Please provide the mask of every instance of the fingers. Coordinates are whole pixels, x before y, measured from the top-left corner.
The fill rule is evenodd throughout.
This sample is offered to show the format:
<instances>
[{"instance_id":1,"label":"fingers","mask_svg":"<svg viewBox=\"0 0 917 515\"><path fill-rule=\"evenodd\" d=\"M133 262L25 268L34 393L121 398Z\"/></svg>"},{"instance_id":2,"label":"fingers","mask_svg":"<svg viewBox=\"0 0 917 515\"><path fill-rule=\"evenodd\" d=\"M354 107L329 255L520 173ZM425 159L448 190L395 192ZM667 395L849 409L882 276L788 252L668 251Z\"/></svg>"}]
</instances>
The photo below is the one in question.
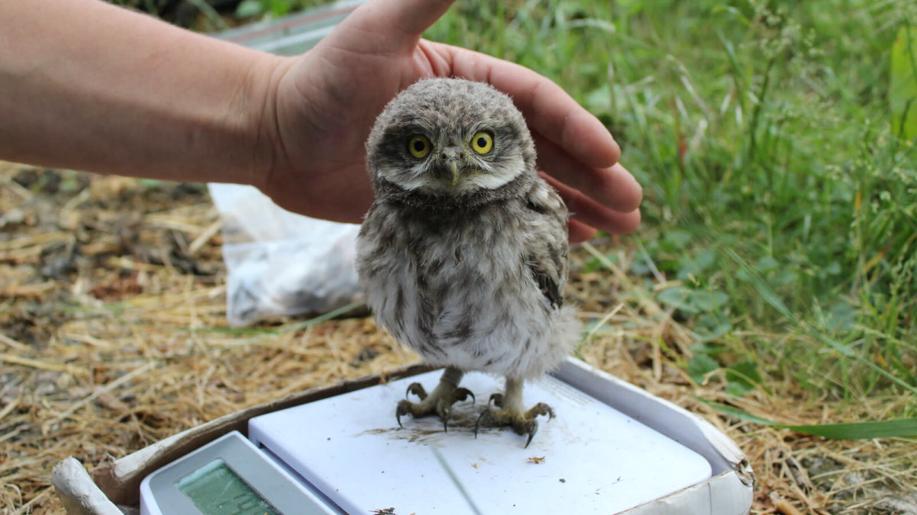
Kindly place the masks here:
<instances>
[{"instance_id":1,"label":"fingers","mask_svg":"<svg viewBox=\"0 0 917 515\"><path fill-rule=\"evenodd\" d=\"M386 36L382 38L371 37L361 39L366 44L374 46L373 50L379 52L412 49L423 32L446 12L454 0L373 0L364 4L353 12L342 25L365 34Z\"/></svg>"},{"instance_id":2,"label":"fingers","mask_svg":"<svg viewBox=\"0 0 917 515\"><path fill-rule=\"evenodd\" d=\"M546 174L540 174L550 185L556 189L563 199L572 215L574 221L594 228L601 229L613 234L624 234L632 232L640 225L640 212L636 209L629 212L619 212L604 206L580 191L565 184ZM584 231L579 231L577 235L584 234ZM575 236L571 231L571 241Z\"/></svg>"},{"instance_id":3,"label":"fingers","mask_svg":"<svg viewBox=\"0 0 917 515\"><path fill-rule=\"evenodd\" d=\"M536 134L535 139L538 152L538 167L564 183L583 192L588 192L594 198L607 204L607 206L617 211L629 212L638 208L642 199L642 188L627 170L619 164L599 168L586 166L572 159L569 154L550 141Z\"/></svg>"},{"instance_id":4,"label":"fingers","mask_svg":"<svg viewBox=\"0 0 917 515\"><path fill-rule=\"evenodd\" d=\"M583 241L591 237L597 228L616 234L628 233L636 229L640 222L639 205L642 199L642 189L628 171L616 162L620 157L620 148L599 120L583 108L560 87L548 79L524 67L465 49L432 42L432 46L447 62L450 75L488 83L511 96L524 115L529 126L534 130L539 157L539 166L551 173L543 176L561 194L573 216L569 226L571 242Z\"/></svg>"},{"instance_id":5,"label":"fingers","mask_svg":"<svg viewBox=\"0 0 917 515\"><path fill-rule=\"evenodd\" d=\"M527 68L482 54L453 46L437 44L436 48L447 57L451 65L452 75L489 83L511 96L533 129L564 150L574 159L590 166L606 168L616 163L620 157L620 148L599 120L583 108L555 83Z\"/></svg>"},{"instance_id":6,"label":"fingers","mask_svg":"<svg viewBox=\"0 0 917 515\"><path fill-rule=\"evenodd\" d=\"M595 228L572 219L568 221L568 238L571 243L581 243L589 240L593 238L597 232Z\"/></svg>"}]
</instances>

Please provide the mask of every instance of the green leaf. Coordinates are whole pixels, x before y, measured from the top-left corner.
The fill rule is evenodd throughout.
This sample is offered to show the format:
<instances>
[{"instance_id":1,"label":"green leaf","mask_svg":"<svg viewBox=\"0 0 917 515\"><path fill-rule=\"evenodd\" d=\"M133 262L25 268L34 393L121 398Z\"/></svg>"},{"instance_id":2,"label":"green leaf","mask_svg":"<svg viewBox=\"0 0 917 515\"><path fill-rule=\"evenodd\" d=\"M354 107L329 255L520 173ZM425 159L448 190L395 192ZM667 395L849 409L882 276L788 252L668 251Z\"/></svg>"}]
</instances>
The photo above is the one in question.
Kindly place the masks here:
<instances>
[{"instance_id":1,"label":"green leaf","mask_svg":"<svg viewBox=\"0 0 917 515\"><path fill-rule=\"evenodd\" d=\"M851 305L848 301L841 299L836 302L830 308L824 323L827 328L836 333L850 331L856 323L858 313L855 307Z\"/></svg>"},{"instance_id":2,"label":"green leaf","mask_svg":"<svg viewBox=\"0 0 917 515\"><path fill-rule=\"evenodd\" d=\"M725 389L725 392L731 396L738 398L743 397L750 392L753 388L748 387L740 383L734 382L727 382Z\"/></svg>"},{"instance_id":3,"label":"green leaf","mask_svg":"<svg viewBox=\"0 0 917 515\"><path fill-rule=\"evenodd\" d=\"M781 299L768 285L758 272L754 269L740 256L733 249L728 249L724 252L739 266L739 273L736 275L744 280L749 281L761 298L779 313L787 319L795 322L799 322L796 317L786 306Z\"/></svg>"},{"instance_id":4,"label":"green leaf","mask_svg":"<svg viewBox=\"0 0 917 515\"><path fill-rule=\"evenodd\" d=\"M678 270L677 276L680 280L698 276L703 272L713 267L716 260L716 252L710 249L706 249L699 252L695 255L687 255L682 257L678 262L677 266Z\"/></svg>"},{"instance_id":5,"label":"green leaf","mask_svg":"<svg viewBox=\"0 0 917 515\"><path fill-rule=\"evenodd\" d=\"M705 354L696 354L690 360L687 367L687 372L697 384L702 384L707 374L719 368L719 364L712 358Z\"/></svg>"},{"instance_id":6,"label":"green leaf","mask_svg":"<svg viewBox=\"0 0 917 515\"><path fill-rule=\"evenodd\" d=\"M292 10L294 6L295 0L270 0L270 10L272 15L276 17L282 16L286 14Z\"/></svg>"},{"instance_id":7,"label":"green leaf","mask_svg":"<svg viewBox=\"0 0 917 515\"><path fill-rule=\"evenodd\" d=\"M605 259L600 259L597 257L593 257L586 261L580 272L587 273L595 272L602 269L607 266L607 263L618 263L619 258L617 253L611 253L605 256Z\"/></svg>"},{"instance_id":8,"label":"green leaf","mask_svg":"<svg viewBox=\"0 0 917 515\"><path fill-rule=\"evenodd\" d=\"M699 341L704 342L720 339L732 330L732 325L727 318L717 313L709 313L698 316L693 331Z\"/></svg>"},{"instance_id":9,"label":"green leaf","mask_svg":"<svg viewBox=\"0 0 917 515\"><path fill-rule=\"evenodd\" d=\"M718 362L711 354L715 354L717 351L716 347L705 344L696 344L691 346L690 350L693 355L687 365L686 370L691 378L698 384L702 384L709 373L717 370L720 366Z\"/></svg>"},{"instance_id":10,"label":"green leaf","mask_svg":"<svg viewBox=\"0 0 917 515\"><path fill-rule=\"evenodd\" d=\"M716 310L725 305L729 300L728 296L724 293L716 291L712 292L702 291L695 291L692 298L693 303L699 311L708 312Z\"/></svg>"},{"instance_id":11,"label":"green leaf","mask_svg":"<svg viewBox=\"0 0 917 515\"><path fill-rule=\"evenodd\" d=\"M761 382L761 378L757 370L757 365L754 361L748 360L744 360L736 363L725 369L725 376L727 380L727 385L726 389L728 393L740 397L752 390Z\"/></svg>"},{"instance_id":12,"label":"green leaf","mask_svg":"<svg viewBox=\"0 0 917 515\"><path fill-rule=\"evenodd\" d=\"M689 245L695 238L690 232L678 229L667 232L662 241L662 246L664 250L671 251L680 251Z\"/></svg>"},{"instance_id":13,"label":"green leaf","mask_svg":"<svg viewBox=\"0 0 917 515\"><path fill-rule=\"evenodd\" d=\"M713 311L721 307L726 304L728 300L728 296L721 292L711 292L700 290L694 290L680 286L676 286L662 291L658 296L659 300L664 303L690 314L694 314Z\"/></svg>"},{"instance_id":14,"label":"green leaf","mask_svg":"<svg viewBox=\"0 0 917 515\"><path fill-rule=\"evenodd\" d=\"M905 140L910 140L917 137L917 27L905 26L900 28L891 50L890 80L889 87L889 101L893 133Z\"/></svg>"},{"instance_id":15,"label":"green leaf","mask_svg":"<svg viewBox=\"0 0 917 515\"><path fill-rule=\"evenodd\" d=\"M900 419L884 421L874 421L847 423L800 425L784 424L750 414L738 408L715 402L701 399L706 404L720 412L738 419L751 421L762 425L787 429L803 434L818 436L829 439L849 440L898 437L905 438L912 438L917 437L917 418Z\"/></svg>"},{"instance_id":16,"label":"green leaf","mask_svg":"<svg viewBox=\"0 0 917 515\"><path fill-rule=\"evenodd\" d=\"M261 0L243 0L237 7L235 13L236 18L246 18L258 16L264 13L265 7Z\"/></svg>"},{"instance_id":17,"label":"green leaf","mask_svg":"<svg viewBox=\"0 0 917 515\"><path fill-rule=\"evenodd\" d=\"M744 360L736 363L727 368L726 376L728 380L739 382L747 386L751 387L761 382L761 378L757 370L757 363L750 360Z\"/></svg>"},{"instance_id":18,"label":"green leaf","mask_svg":"<svg viewBox=\"0 0 917 515\"><path fill-rule=\"evenodd\" d=\"M745 420L757 423L761 425L770 426L778 426L777 422L750 414L745 411L735 407L703 399L699 399L704 403L722 413L741 420Z\"/></svg>"}]
</instances>

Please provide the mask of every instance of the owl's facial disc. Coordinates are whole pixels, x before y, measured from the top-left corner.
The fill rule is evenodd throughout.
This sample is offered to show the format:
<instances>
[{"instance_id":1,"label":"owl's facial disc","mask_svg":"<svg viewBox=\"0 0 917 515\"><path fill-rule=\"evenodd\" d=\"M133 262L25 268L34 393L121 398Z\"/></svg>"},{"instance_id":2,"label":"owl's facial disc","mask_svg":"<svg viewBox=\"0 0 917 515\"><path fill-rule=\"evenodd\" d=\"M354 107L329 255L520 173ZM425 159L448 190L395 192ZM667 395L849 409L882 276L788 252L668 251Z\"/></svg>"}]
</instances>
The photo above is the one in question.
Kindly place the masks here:
<instances>
[{"instance_id":1,"label":"owl's facial disc","mask_svg":"<svg viewBox=\"0 0 917 515\"><path fill-rule=\"evenodd\" d=\"M484 128L477 126L467 130L457 130L446 128L438 131L417 129L405 138L405 164L397 170L393 167L382 171L384 177L405 189L438 193L461 194L481 189L496 189L512 180L525 170L525 162L518 145L508 130Z\"/></svg>"},{"instance_id":2,"label":"owl's facial disc","mask_svg":"<svg viewBox=\"0 0 917 515\"><path fill-rule=\"evenodd\" d=\"M515 106L511 98L486 84L459 79L426 79L413 84L393 99L378 118L367 143L367 160L373 179L394 185L404 190L430 194L462 196L476 194L486 190L497 190L524 175L535 175L536 156L533 142L521 112Z\"/></svg>"}]
</instances>

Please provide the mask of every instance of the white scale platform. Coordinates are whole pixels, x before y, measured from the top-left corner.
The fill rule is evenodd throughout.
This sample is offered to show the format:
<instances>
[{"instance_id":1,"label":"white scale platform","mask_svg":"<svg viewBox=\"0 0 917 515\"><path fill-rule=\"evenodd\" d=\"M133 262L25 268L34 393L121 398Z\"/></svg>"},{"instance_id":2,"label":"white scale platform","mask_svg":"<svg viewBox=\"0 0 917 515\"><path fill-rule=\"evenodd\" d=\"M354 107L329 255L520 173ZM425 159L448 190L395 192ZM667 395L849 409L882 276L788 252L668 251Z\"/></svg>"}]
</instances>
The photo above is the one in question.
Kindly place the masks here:
<instances>
[{"instance_id":1,"label":"white scale platform","mask_svg":"<svg viewBox=\"0 0 917 515\"><path fill-rule=\"evenodd\" d=\"M467 402L454 405L454 418L446 434L438 417L413 419L408 415L401 418L405 428L399 429L394 416L396 403L403 398L407 385L416 380L432 391L442 371L435 371L257 417L249 421L249 439L257 445L265 447L347 513L366 513L393 507L396 514L471 513L475 509L483 513L617 513L709 479L712 467L704 457L553 377L528 383L524 392L525 406L547 401L557 413L554 419L539 418L540 428L529 447L524 449L525 438L507 429L483 429L475 439L473 422L491 394L501 390L502 382L483 374L467 374L461 384L477 395L476 407Z\"/></svg>"}]
</instances>

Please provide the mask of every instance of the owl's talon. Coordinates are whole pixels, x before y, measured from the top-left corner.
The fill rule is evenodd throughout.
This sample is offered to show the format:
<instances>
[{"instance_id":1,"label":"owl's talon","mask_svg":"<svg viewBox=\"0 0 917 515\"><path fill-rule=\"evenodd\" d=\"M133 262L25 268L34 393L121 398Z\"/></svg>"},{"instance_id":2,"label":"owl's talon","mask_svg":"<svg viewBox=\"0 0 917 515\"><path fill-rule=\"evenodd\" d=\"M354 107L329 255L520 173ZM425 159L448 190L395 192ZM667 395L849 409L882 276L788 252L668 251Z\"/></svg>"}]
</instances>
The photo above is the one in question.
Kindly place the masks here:
<instances>
[{"instance_id":1,"label":"owl's talon","mask_svg":"<svg viewBox=\"0 0 917 515\"><path fill-rule=\"evenodd\" d=\"M451 409L450 404L441 400L437 403L436 412L442 421L443 427L444 432L448 432L448 420L451 415Z\"/></svg>"},{"instance_id":2,"label":"owl's talon","mask_svg":"<svg viewBox=\"0 0 917 515\"><path fill-rule=\"evenodd\" d=\"M555 414L553 409L545 403L538 403L526 411L522 411L520 407L502 406L504 399L501 394L493 394L489 403L501 406L497 408L490 406L482 411L478 417L475 426L475 438L477 436L481 426L486 425L497 427L502 426L508 426L517 434L526 436L525 448L529 446L539 428L536 418L545 415L550 419L554 418Z\"/></svg>"},{"instance_id":3,"label":"owl's talon","mask_svg":"<svg viewBox=\"0 0 917 515\"><path fill-rule=\"evenodd\" d=\"M534 420L537 416L542 415L548 416L549 421L555 417L555 413L551 407L545 403L539 402L534 406L526 412L526 417Z\"/></svg>"},{"instance_id":4,"label":"owl's talon","mask_svg":"<svg viewBox=\"0 0 917 515\"><path fill-rule=\"evenodd\" d=\"M414 382L409 385L405 393L405 398L407 399L409 395L413 393L415 395L423 401L428 395L424 387L419 382Z\"/></svg>"},{"instance_id":5,"label":"owl's talon","mask_svg":"<svg viewBox=\"0 0 917 515\"><path fill-rule=\"evenodd\" d=\"M483 420L486 418L488 423L489 422L493 421L493 416L492 416L489 408L482 411L482 412L477 419L475 425L474 430L474 434L475 438L477 438L480 426Z\"/></svg>"},{"instance_id":6,"label":"owl's talon","mask_svg":"<svg viewBox=\"0 0 917 515\"><path fill-rule=\"evenodd\" d=\"M503 394L499 393L494 393L489 397L488 405L492 404L498 408L503 408Z\"/></svg>"},{"instance_id":7,"label":"owl's talon","mask_svg":"<svg viewBox=\"0 0 917 515\"><path fill-rule=\"evenodd\" d=\"M396 419L400 428L403 428L403 425L401 421L401 416L405 415L411 412L412 404L406 400L402 400L397 404L396 411Z\"/></svg>"},{"instance_id":8,"label":"owl's talon","mask_svg":"<svg viewBox=\"0 0 917 515\"><path fill-rule=\"evenodd\" d=\"M476 399L473 393L466 388L456 387L463 373L456 368L450 367L445 370L437 387L429 395L421 384L416 382L410 384L407 388L405 394L406 398L413 394L419 398L420 402L415 402L405 399L398 402L396 410L396 419L402 428L401 415L410 414L414 418L435 415L439 416L443 423L443 431L448 433L448 422L452 414L452 407L455 403L467 400L470 396L473 405Z\"/></svg>"},{"instance_id":9,"label":"owl's talon","mask_svg":"<svg viewBox=\"0 0 917 515\"><path fill-rule=\"evenodd\" d=\"M465 388L461 387L456 389L452 395L453 399L453 402L457 402L464 401L469 397L471 397L472 406L474 406L476 399L475 395L469 390Z\"/></svg>"},{"instance_id":10,"label":"owl's talon","mask_svg":"<svg viewBox=\"0 0 917 515\"><path fill-rule=\"evenodd\" d=\"M529 430L527 440L525 444L525 448L529 448L528 447L538 429L538 422L533 420Z\"/></svg>"}]
</instances>

